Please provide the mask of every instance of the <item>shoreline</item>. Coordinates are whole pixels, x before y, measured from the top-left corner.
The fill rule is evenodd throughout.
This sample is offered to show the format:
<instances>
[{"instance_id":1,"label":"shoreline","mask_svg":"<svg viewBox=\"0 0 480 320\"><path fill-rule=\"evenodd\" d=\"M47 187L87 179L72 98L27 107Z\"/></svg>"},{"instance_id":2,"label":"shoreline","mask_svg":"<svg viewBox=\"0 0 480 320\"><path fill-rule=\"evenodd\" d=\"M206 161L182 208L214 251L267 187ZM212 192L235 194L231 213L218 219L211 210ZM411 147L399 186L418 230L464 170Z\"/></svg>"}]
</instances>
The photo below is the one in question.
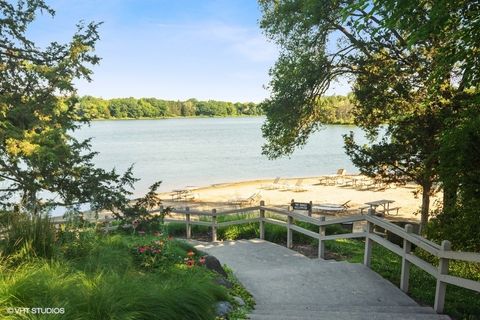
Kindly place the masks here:
<instances>
[{"instance_id":1,"label":"shoreline","mask_svg":"<svg viewBox=\"0 0 480 320\"><path fill-rule=\"evenodd\" d=\"M342 185L320 185L319 180L324 177L334 175L324 175L311 177L289 177L280 179L278 186L286 184L291 186L303 179L300 189L305 188L304 192L285 189L277 189L271 190L264 188L272 184L275 178L261 178L252 180L234 181L188 188L184 188L193 199L176 201L174 190L157 193L165 204L178 208L183 207L197 208L197 210L226 209L239 207L232 204L232 200L248 198L256 193L260 193L261 199L265 201L266 205L288 208L292 199L299 202L308 202L312 201L314 205L331 204L341 204L349 201L350 207L346 214L357 214L362 206L367 202L385 199L396 201L391 207L400 207L398 215L392 214L385 217L397 220L420 221L418 213L421 203L421 198L413 196L418 187L414 184L383 189L373 188L364 188ZM442 195L438 194L430 199L433 202Z\"/></svg>"},{"instance_id":2,"label":"shoreline","mask_svg":"<svg viewBox=\"0 0 480 320\"><path fill-rule=\"evenodd\" d=\"M159 120L182 119L215 119L234 118L232 119L239 118L257 118L266 117L266 115L230 115L226 116L183 116L161 117L150 117L128 118L92 118L87 121L123 121L144 120ZM353 126L358 127L353 123L334 122L330 123L325 123L322 125L328 125L349 126Z\"/></svg>"}]
</instances>

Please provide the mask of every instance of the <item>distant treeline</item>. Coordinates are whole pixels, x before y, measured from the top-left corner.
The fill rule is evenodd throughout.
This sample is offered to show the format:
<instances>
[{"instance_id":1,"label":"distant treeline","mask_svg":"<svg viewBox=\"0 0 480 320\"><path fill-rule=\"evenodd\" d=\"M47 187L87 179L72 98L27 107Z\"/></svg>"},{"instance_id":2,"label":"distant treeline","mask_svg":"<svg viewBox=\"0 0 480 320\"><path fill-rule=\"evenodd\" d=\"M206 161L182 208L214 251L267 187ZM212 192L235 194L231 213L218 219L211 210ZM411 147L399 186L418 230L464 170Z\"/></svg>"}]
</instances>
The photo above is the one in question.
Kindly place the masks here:
<instances>
[{"instance_id":1,"label":"distant treeline","mask_svg":"<svg viewBox=\"0 0 480 320\"><path fill-rule=\"evenodd\" d=\"M207 101L201 101L194 99L190 99L186 101L176 101L164 100L153 98L143 98L139 99L131 98L125 98L105 99L88 96L84 96L79 100L80 108L88 118L95 119L157 118L207 116L212 117L239 116L245 115L249 116L262 115L263 112L260 105L252 102L246 103L235 103L211 100Z\"/></svg>"},{"instance_id":2,"label":"distant treeline","mask_svg":"<svg viewBox=\"0 0 480 320\"><path fill-rule=\"evenodd\" d=\"M165 100L153 98L123 98L105 99L88 96L84 96L79 99L79 106L84 115L90 119L129 119L152 118L185 117L193 117L197 116L210 117L243 116L258 116L264 114L261 104L251 102L243 103L238 102L236 103L211 100L205 101L201 101L194 99L190 99L186 101L179 101ZM329 123L352 123L353 119L352 110L353 106L349 97L341 96L322 97L322 108L325 112Z\"/></svg>"}]
</instances>

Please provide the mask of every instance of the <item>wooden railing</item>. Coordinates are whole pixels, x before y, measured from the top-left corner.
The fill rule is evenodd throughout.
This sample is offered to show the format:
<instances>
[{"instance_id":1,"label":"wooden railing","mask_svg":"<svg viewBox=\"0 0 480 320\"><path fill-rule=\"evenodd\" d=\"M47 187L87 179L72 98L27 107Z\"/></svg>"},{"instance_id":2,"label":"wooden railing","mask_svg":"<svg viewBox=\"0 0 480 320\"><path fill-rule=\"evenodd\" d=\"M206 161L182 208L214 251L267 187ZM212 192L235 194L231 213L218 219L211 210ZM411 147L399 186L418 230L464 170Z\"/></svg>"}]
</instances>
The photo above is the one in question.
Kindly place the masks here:
<instances>
[{"instance_id":1,"label":"wooden railing","mask_svg":"<svg viewBox=\"0 0 480 320\"><path fill-rule=\"evenodd\" d=\"M326 220L323 216L316 218L283 209L267 207L262 200L258 206L221 211L214 209L209 212L191 210L187 208L183 210L176 209L172 211L177 218L166 218L165 223L184 223L186 227L186 238L190 239L192 235L192 225L206 226L211 228L212 241L217 241L217 228L248 223L259 223L259 233L260 239L265 239L265 224L268 223L285 227L287 232L287 247L291 248L293 244L293 230L319 240L318 253L319 258L325 258L325 241L338 239L353 238L365 238L364 264L370 268L372 256L372 249L374 242L399 255L402 259L400 285L401 290L408 293L410 268L412 264L432 275L437 280L434 306L434 310L438 313L442 313L444 308L446 285L449 284L480 292L480 282L459 277L448 274L449 261L453 260L480 263L480 253L450 251L450 242L445 240L439 245L413 233L413 227L409 224L402 228L382 218L377 217L371 214L351 216ZM366 223L365 231L355 233L353 227L351 233L326 235L326 226L347 223L361 223ZM376 225L400 237L403 241L403 247L395 244L373 232ZM440 260L437 267L415 255L411 251L412 244L424 250ZM253 218L235 220L231 221L219 222L217 217L243 213L250 213ZM318 226L318 232L311 231L295 224L295 221L301 221ZM266 216L266 212L287 217L286 221ZM209 221L191 218L194 217L211 217ZM155 209L152 213L160 211Z\"/></svg>"},{"instance_id":2,"label":"wooden railing","mask_svg":"<svg viewBox=\"0 0 480 320\"><path fill-rule=\"evenodd\" d=\"M480 253L451 251L451 245L449 241L444 241L439 245L413 233L413 227L409 224L402 228L382 218L369 214L351 216L326 220L324 216L317 218L287 210L265 206L264 201L261 201L259 206L220 211L214 209L208 212L185 209L172 209L175 218L164 218L165 223L182 223L186 225L186 238L190 239L192 235L192 226L197 225L211 227L212 241L217 241L217 228L249 223L259 223L259 233L260 239L265 239L265 224L268 223L285 227L287 232L287 247L292 248L293 242L293 230L319 240L318 253L319 258L325 258L325 241L338 239L355 238L365 238L364 264L369 268L371 264L373 243L376 243L398 255L402 258L400 285L401 290L408 293L410 268L412 264L432 275L436 280L436 289L434 305L434 310L438 313L442 313L444 308L446 285L449 284L475 291L480 293L480 282L459 277L448 274L449 261L453 260L480 263ZM366 223L365 231L355 233L353 227L351 233L326 235L326 226L345 223ZM440 260L437 267L415 255L411 251L412 243ZM374 231L375 226L382 228L400 237L403 241L403 246L397 245L378 235ZM218 216L249 213L253 218L219 222ZM302 221L319 227L318 232L311 231L295 224L295 221ZM286 221L266 216L266 212L286 217ZM94 221L107 222L106 231L114 229L109 223L114 219L103 219ZM162 211L162 206L158 209L149 212L153 214ZM55 224L60 224L66 221L56 219ZM210 217L210 221L201 220L200 217Z\"/></svg>"}]
</instances>

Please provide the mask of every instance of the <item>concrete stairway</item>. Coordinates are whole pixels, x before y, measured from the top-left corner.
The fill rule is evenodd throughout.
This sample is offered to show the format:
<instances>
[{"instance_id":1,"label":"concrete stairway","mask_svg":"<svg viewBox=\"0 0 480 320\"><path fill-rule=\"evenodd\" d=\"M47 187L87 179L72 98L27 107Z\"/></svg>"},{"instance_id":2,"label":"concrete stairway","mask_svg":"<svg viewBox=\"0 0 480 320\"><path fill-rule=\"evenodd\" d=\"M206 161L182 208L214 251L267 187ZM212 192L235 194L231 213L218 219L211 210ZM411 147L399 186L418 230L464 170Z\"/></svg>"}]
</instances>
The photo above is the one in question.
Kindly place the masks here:
<instances>
[{"instance_id":1,"label":"concrete stairway","mask_svg":"<svg viewBox=\"0 0 480 320\"><path fill-rule=\"evenodd\" d=\"M363 265L340 262L333 262L317 259L310 259L289 249L266 241L254 239L219 243L197 244L197 248L217 257L222 264L226 264L233 269L237 277L255 298L257 305L250 315L251 320L268 320L333 319L337 320L356 319L360 320L375 319L429 319L451 319L447 316L435 314L432 308L420 306L395 286Z\"/></svg>"}]
</instances>

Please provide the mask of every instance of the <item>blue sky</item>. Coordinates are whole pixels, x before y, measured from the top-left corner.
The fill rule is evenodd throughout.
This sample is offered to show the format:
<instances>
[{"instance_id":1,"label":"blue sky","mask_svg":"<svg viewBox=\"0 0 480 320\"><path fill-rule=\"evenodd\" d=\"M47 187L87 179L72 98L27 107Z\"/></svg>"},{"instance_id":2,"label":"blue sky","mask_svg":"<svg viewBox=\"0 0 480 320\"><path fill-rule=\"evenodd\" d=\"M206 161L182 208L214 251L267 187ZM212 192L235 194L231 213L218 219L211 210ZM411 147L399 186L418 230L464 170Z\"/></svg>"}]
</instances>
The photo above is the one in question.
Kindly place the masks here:
<instances>
[{"instance_id":1,"label":"blue sky","mask_svg":"<svg viewBox=\"0 0 480 320\"><path fill-rule=\"evenodd\" d=\"M269 93L264 87L269 81L268 71L273 65L277 56L277 48L266 40L258 26L260 12L256 0L46 0L56 12L54 19L46 16L39 17L30 31L33 37L41 43L54 40L67 41L72 34L78 21L103 21L100 31L101 37L96 52L102 58L101 65L94 67L93 82L77 81L78 93L108 98L117 97L155 97L164 99L183 100L190 98L258 102L268 97ZM328 93L345 94L350 90L347 85L339 83L333 86Z\"/></svg>"}]
</instances>

